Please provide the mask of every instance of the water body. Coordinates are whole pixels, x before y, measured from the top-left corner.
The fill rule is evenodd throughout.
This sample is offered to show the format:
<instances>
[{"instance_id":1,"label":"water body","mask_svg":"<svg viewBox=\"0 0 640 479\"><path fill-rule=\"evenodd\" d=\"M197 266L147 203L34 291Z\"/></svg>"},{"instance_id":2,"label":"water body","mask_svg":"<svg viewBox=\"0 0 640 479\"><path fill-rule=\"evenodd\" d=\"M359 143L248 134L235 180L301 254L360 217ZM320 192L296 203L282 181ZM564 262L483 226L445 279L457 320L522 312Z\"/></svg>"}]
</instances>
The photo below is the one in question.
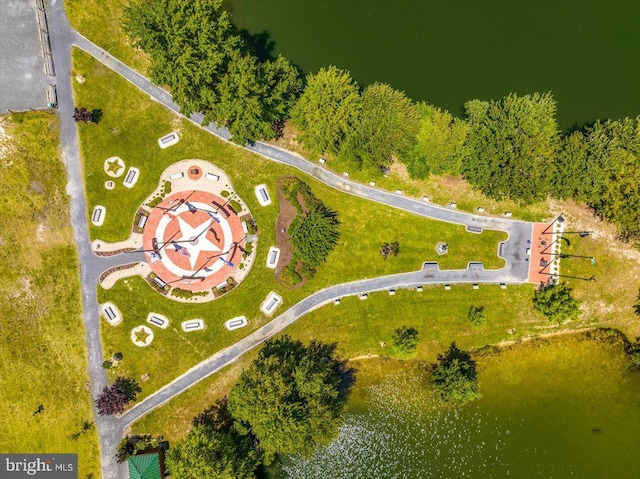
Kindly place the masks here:
<instances>
[{"instance_id":1,"label":"water body","mask_svg":"<svg viewBox=\"0 0 640 479\"><path fill-rule=\"evenodd\" d=\"M362 86L377 81L386 82L417 100L425 100L459 115L466 100L499 98L511 92L524 93L552 91L558 103L558 119L562 128L606 118L636 117L640 112L640 0L349 0L228 0L235 24L253 33L268 32L271 41L275 42L275 52L283 54L308 73L332 64L347 69Z\"/></svg>"},{"instance_id":2,"label":"water body","mask_svg":"<svg viewBox=\"0 0 640 479\"><path fill-rule=\"evenodd\" d=\"M527 344L478 361L479 383L484 397L460 409L443 406L434 399L428 387L428 378L421 368L400 369L376 383L357 387L351 400L345 424L334 442L310 461L290 458L281 465L278 478L323 479L328 477L344 479L376 478L381 479L537 478L630 479L640 476L640 371L631 368L620 346L569 338L545 344Z\"/></svg>"}]
</instances>

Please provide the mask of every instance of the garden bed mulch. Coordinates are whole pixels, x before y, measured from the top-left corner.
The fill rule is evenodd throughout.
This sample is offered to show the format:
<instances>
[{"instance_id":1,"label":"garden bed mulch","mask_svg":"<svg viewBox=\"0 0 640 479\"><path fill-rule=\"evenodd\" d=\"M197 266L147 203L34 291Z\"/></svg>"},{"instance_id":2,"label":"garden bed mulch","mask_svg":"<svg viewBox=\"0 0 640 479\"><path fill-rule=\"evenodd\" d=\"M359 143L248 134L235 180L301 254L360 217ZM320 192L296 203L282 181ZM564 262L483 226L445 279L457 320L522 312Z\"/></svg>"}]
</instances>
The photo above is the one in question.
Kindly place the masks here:
<instances>
[{"instance_id":1,"label":"garden bed mulch","mask_svg":"<svg viewBox=\"0 0 640 479\"><path fill-rule=\"evenodd\" d=\"M290 241L288 230L293 220L297 214L297 210L295 206L291 204L289 200L283 193L281 189L281 182L287 177L283 177L278 180L277 187L277 193L280 205L280 209L276 224L276 240L277 246L280 250L280 255L278 264L275 270L275 277L281 283L280 276L281 272L288 266L292 259L294 251ZM292 287L296 288L305 284L306 278L302 276L302 281ZM298 200L305 210L304 201L298 193Z\"/></svg>"}]
</instances>

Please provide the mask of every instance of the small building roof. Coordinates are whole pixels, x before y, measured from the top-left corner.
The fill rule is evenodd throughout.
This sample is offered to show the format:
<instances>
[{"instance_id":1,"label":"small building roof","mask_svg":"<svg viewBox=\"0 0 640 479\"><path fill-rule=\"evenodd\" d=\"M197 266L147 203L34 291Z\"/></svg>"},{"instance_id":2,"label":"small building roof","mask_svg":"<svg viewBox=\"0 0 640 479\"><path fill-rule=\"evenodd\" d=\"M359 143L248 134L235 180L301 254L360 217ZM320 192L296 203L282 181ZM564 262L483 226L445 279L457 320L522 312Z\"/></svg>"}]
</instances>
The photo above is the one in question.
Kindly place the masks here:
<instances>
[{"instance_id":1,"label":"small building roof","mask_svg":"<svg viewBox=\"0 0 640 479\"><path fill-rule=\"evenodd\" d=\"M161 463L160 452L156 450L155 452L133 455L128 458L129 474L129 479L162 479L163 477Z\"/></svg>"}]
</instances>

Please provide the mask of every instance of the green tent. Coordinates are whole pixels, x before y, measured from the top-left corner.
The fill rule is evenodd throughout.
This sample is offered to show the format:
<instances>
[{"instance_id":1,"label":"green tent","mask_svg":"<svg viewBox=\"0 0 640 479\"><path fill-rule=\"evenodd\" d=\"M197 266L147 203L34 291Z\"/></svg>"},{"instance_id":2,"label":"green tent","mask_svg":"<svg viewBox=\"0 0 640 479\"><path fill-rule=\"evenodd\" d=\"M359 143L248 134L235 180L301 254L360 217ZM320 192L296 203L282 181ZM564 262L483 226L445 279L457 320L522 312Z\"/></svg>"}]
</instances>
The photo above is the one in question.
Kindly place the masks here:
<instances>
[{"instance_id":1,"label":"green tent","mask_svg":"<svg viewBox=\"0 0 640 479\"><path fill-rule=\"evenodd\" d=\"M153 453L136 455L128 457L129 475L130 479L162 479L160 456L158 452Z\"/></svg>"}]
</instances>

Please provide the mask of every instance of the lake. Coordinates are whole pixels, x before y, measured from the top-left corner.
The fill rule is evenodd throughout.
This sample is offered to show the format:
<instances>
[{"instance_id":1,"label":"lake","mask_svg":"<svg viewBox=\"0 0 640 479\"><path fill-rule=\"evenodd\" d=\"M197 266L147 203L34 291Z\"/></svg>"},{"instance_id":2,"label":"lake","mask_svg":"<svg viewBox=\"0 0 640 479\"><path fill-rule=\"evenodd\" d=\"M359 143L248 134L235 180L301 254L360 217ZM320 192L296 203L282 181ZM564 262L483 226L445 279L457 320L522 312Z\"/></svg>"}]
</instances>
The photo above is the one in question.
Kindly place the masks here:
<instances>
[{"instance_id":1,"label":"lake","mask_svg":"<svg viewBox=\"0 0 640 479\"><path fill-rule=\"evenodd\" d=\"M475 478L531 478L630 479L640 477L640 372L631 367L619 342L614 345L570 336L549 341L526 343L494 355L478 358L478 375L482 398L458 409L438 404L428 386L428 375L420 365L404 366L396 361L375 365L360 363L357 384L349 403L349 412L336 440L309 461L297 458L284 460L277 477L294 479L427 478L442 479Z\"/></svg>"},{"instance_id":2,"label":"lake","mask_svg":"<svg viewBox=\"0 0 640 479\"><path fill-rule=\"evenodd\" d=\"M270 40L275 43L275 53L282 53L307 73L332 64L348 70L362 86L377 81L386 82L417 100L425 100L459 115L466 100L499 98L511 92L524 93L552 91L558 103L558 119L561 127L566 128L599 119L640 115L640 0L535 0L531 1L491 0L232 0L227 2L237 25L253 33L268 32Z\"/></svg>"}]
</instances>

